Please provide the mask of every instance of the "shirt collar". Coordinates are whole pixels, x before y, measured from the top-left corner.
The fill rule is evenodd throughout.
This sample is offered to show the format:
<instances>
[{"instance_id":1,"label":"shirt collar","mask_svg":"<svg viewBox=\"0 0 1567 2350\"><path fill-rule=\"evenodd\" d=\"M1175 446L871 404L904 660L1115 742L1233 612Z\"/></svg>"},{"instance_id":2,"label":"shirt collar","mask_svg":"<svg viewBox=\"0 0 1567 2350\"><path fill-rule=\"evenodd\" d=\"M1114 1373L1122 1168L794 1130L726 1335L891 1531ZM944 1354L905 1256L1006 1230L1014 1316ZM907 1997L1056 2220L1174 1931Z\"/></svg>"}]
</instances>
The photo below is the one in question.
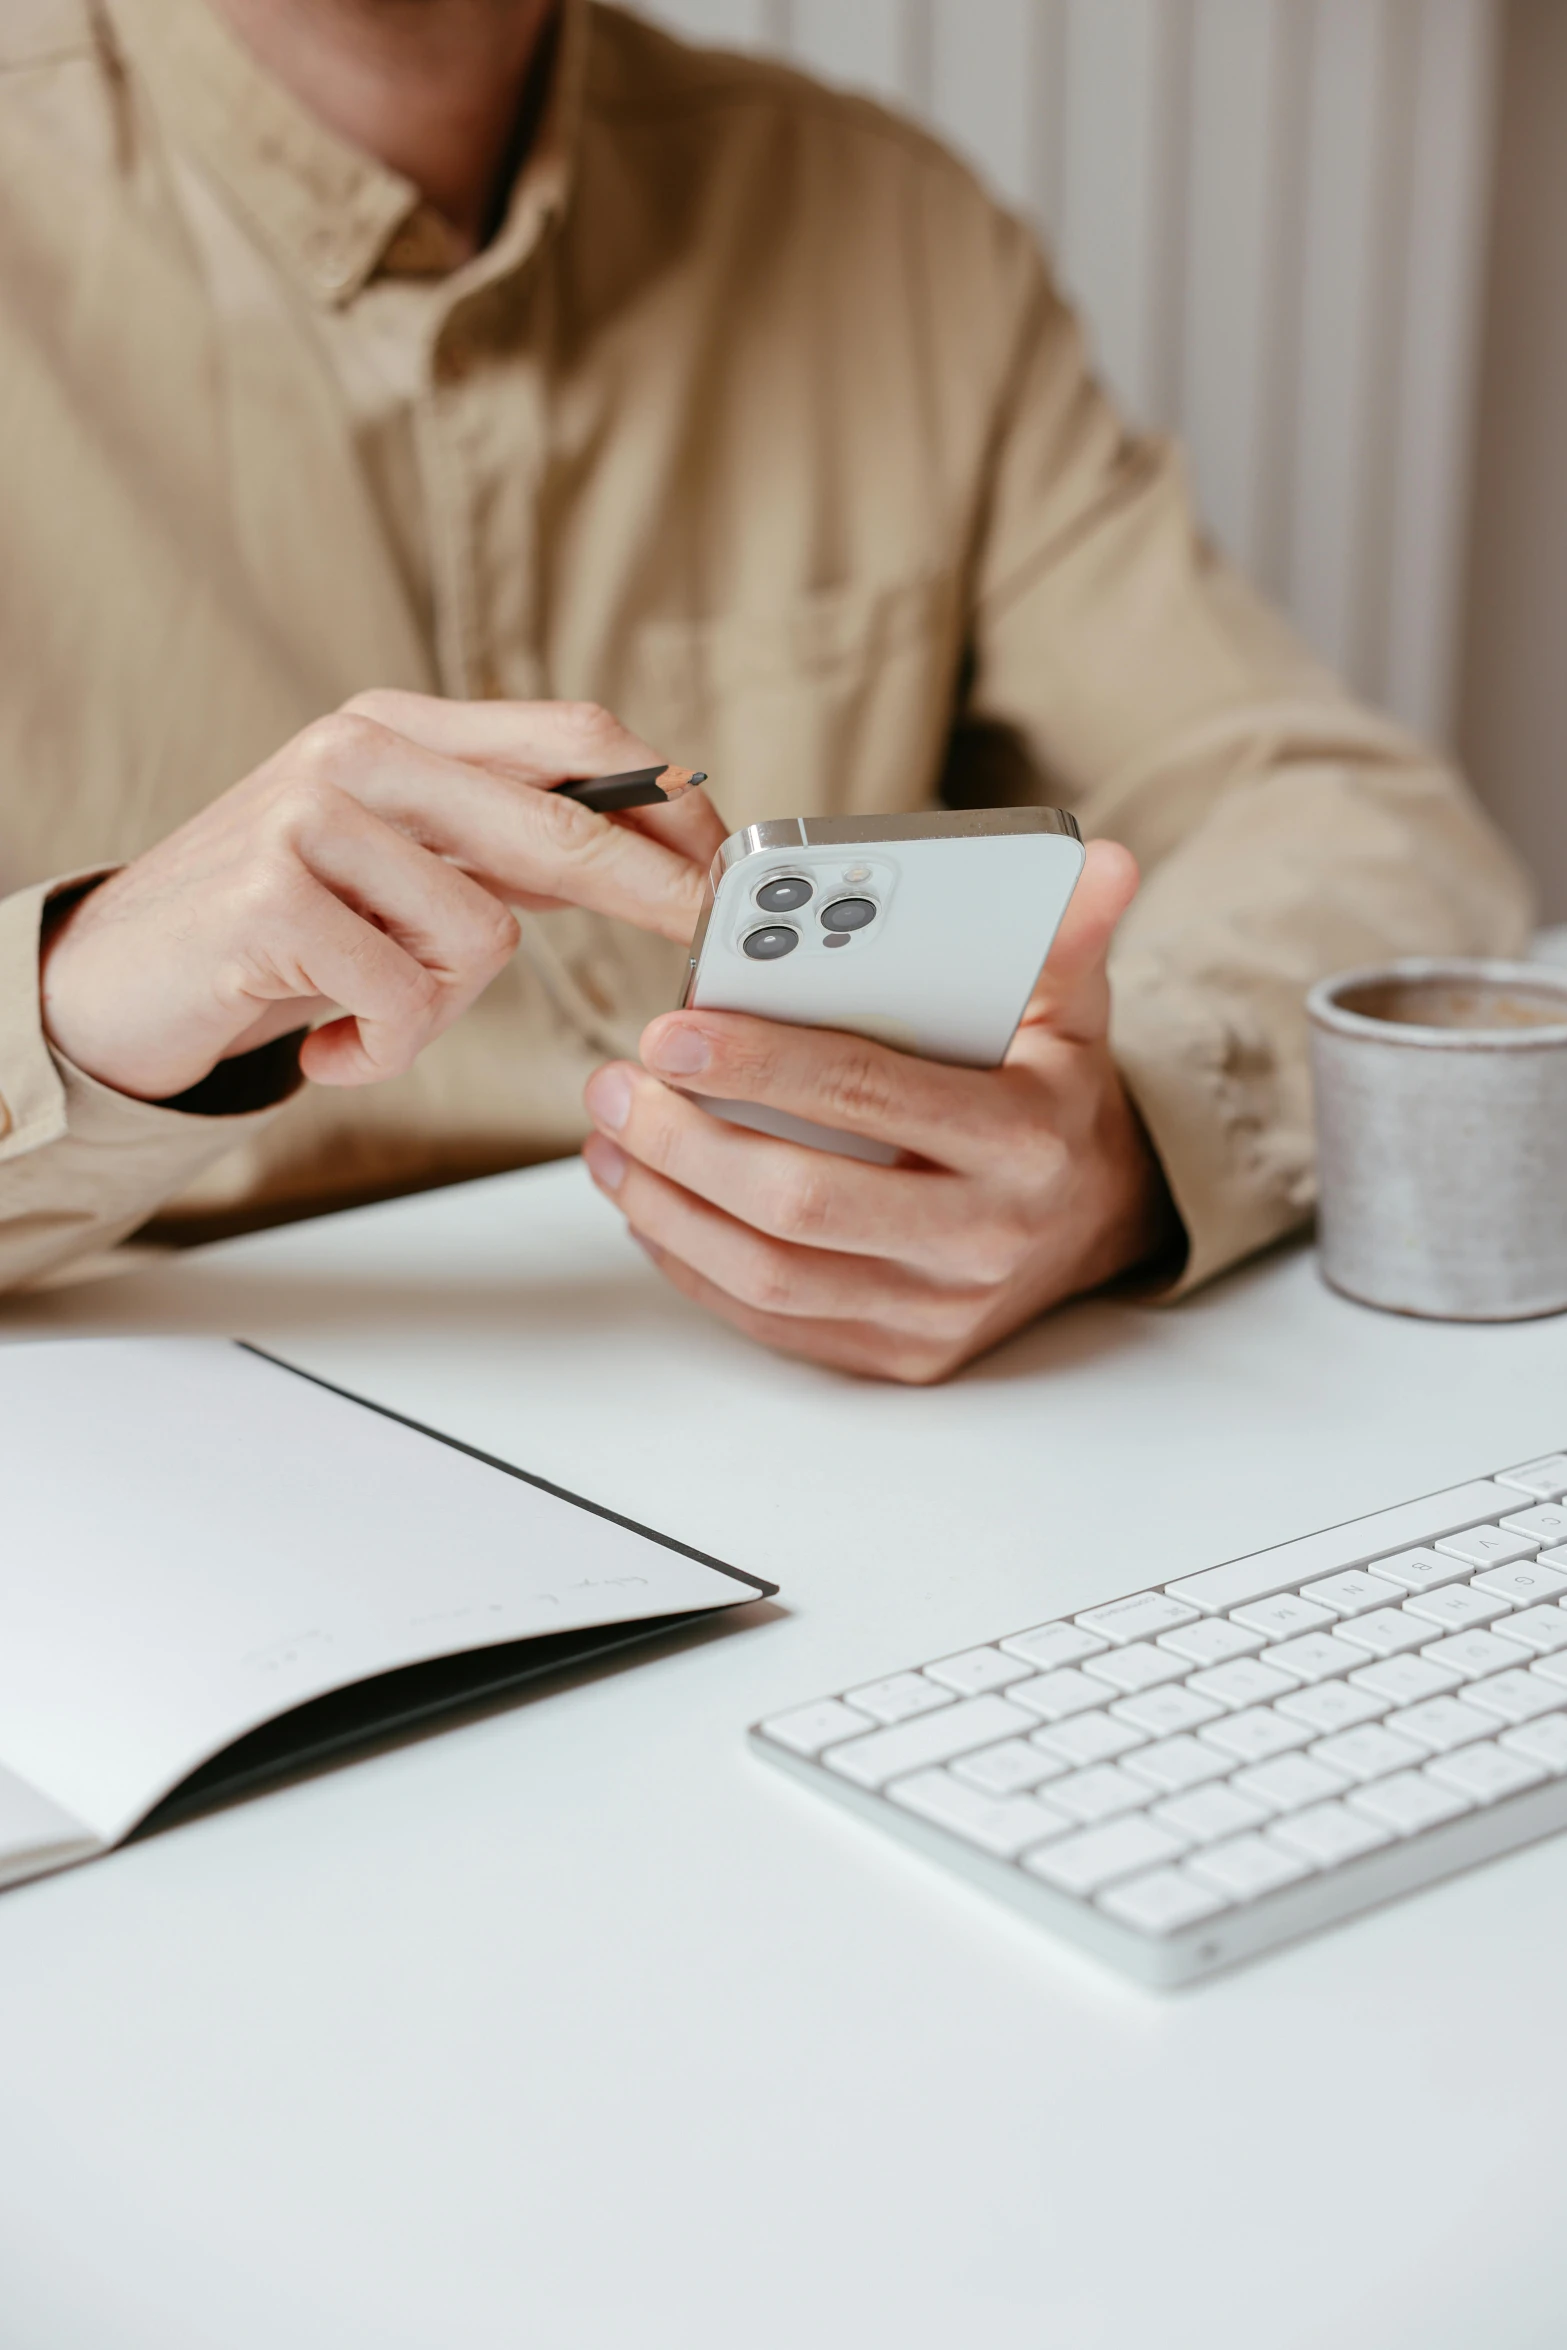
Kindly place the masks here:
<instances>
[{"instance_id":1,"label":"shirt collar","mask_svg":"<svg viewBox=\"0 0 1567 2350\"><path fill-rule=\"evenodd\" d=\"M169 134L227 195L288 275L322 307L344 306L382 269L429 275L451 268L439 221L409 180L337 136L271 77L204 0L108 0L115 27ZM489 247L463 268L488 278L523 261L567 201L575 152L587 31L587 0L564 0L548 90L536 135L512 190L501 229Z\"/></svg>"}]
</instances>

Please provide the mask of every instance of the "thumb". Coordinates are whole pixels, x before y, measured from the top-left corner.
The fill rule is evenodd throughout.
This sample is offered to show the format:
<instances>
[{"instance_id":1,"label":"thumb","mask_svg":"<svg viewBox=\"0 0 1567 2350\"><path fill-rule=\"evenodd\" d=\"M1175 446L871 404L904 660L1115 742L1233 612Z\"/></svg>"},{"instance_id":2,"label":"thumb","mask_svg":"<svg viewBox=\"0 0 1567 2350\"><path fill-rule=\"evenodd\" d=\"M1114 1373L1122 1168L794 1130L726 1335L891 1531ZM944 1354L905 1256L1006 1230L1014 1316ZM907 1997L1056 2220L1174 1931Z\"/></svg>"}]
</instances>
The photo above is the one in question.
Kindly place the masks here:
<instances>
[{"instance_id":1,"label":"thumb","mask_svg":"<svg viewBox=\"0 0 1567 2350\"><path fill-rule=\"evenodd\" d=\"M1025 1027L1045 1027L1071 1042L1100 1042L1108 1032L1110 1003L1106 961L1113 934L1139 888L1139 873L1135 859L1123 845L1105 838L1089 842L1083 868L1024 1017Z\"/></svg>"}]
</instances>

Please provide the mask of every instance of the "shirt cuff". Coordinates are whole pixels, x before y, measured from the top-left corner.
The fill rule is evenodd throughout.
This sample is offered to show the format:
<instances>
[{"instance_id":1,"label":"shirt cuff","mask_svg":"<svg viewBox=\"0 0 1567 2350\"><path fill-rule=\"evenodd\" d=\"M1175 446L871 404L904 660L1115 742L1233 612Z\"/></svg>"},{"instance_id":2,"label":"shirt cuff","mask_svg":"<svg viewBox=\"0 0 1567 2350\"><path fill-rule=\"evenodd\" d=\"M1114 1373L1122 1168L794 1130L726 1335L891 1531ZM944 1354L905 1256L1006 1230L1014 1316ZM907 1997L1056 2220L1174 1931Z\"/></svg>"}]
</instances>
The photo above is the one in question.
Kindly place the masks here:
<instances>
[{"instance_id":1,"label":"shirt cuff","mask_svg":"<svg viewBox=\"0 0 1567 2350\"><path fill-rule=\"evenodd\" d=\"M1153 975L1127 973L1118 987L1110 1034L1114 1056L1152 1144L1189 1242L1184 1266L1156 1293L1158 1302L1172 1302L1307 1222L1314 1203L1313 1148L1303 1066L1293 1084L1265 1024L1196 991L1160 984Z\"/></svg>"},{"instance_id":2,"label":"shirt cuff","mask_svg":"<svg viewBox=\"0 0 1567 2350\"><path fill-rule=\"evenodd\" d=\"M0 1288L33 1277L67 1260L104 1247L136 1228L207 1166L265 1125L300 1082L296 1038L282 1039L223 1065L175 1103L151 1103L120 1093L78 1068L44 1036L38 974L39 938L49 901L96 876L77 875L32 887L0 902Z\"/></svg>"}]
</instances>

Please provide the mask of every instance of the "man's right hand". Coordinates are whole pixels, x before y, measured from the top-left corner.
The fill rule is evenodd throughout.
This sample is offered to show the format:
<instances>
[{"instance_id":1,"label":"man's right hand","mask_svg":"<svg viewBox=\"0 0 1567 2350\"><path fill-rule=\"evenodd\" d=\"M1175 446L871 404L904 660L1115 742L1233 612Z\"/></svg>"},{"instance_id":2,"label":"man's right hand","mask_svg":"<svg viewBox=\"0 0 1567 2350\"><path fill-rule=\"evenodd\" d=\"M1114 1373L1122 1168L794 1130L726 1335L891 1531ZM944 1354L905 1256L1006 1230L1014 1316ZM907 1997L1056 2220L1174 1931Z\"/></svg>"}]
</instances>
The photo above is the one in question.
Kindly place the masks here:
<instances>
[{"instance_id":1,"label":"man's right hand","mask_svg":"<svg viewBox=\"0 0 1567 2350\"><path fill-rule=\"evenodd\" d=\"M184 1092L225 1060L337 1011L303 1042L300 1067L317 1084L358 1085L401 1073L495 978L518 944L514 908L575 904L684 942L694 929L705 871L724 830L705 793L609 819L550 793L557 781L654 765L659 755L592 704L449 702L407 692L365 693L305 732L167 839L88 892L59 922L44 947L43 1003L46 1034L78 1068L123 1093L158 1102Z\"/></svg>"}]
</instances>

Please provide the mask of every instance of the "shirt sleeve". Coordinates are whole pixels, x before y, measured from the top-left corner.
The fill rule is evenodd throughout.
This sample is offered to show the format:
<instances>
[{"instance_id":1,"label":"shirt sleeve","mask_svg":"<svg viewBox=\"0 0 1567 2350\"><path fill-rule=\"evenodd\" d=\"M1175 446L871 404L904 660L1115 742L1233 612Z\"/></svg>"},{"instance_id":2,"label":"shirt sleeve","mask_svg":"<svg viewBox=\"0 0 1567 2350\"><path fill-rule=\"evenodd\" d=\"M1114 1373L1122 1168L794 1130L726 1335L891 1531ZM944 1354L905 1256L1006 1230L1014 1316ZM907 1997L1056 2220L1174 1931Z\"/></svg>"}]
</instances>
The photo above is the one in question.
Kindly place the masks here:
<instances>
[{"instance_id":1,"label":"shirt sleeve","mask_svg":"<svg viewBox=\"0 0 1567 2350\"><path fill-rule=\"evenodd\" d=\"M150 1103L118 1093L77 1069L51 1046L43 1033L38 974L40 925L50 898L81 885L82 875L33 887L0 901L0 1289L14 1288L78 1256L110 1247L142 1223L201 1170L267 1123L300 1080L270 1047L223 1065L227 1083L192 1090L189 1109ZM200 1105L205 1096L221 1106L241 1100L245 1108L231 1114L209 1114Z\"/></svg>"},{"instance_id":2,"label":"shirt sleeve","mask_svg":"<svg viewBox=\"0 0 1567 2350\"><path fill-rule=\"evenodd\" d=\"M1168 443L1128 433L1089 372L1079 332L1029 245L1013 372L998 429L975 576L968 690L960 723L988 772L1025 775L1028 794L1071 806L1086 834L1116 837L1138 857L1144 882L1112 952L1113 1050L1160 1159L1190 1243L1176 1295L1303 1222L1314 1204L1313 1147L1303 996L1321 975L1400 954L1514 953L1528 937L1530 896L1518 867L1457 776L1436 754L1353 700L1223 562L1195 528L1179 456Z\"/></svg>"}]
</instances>

